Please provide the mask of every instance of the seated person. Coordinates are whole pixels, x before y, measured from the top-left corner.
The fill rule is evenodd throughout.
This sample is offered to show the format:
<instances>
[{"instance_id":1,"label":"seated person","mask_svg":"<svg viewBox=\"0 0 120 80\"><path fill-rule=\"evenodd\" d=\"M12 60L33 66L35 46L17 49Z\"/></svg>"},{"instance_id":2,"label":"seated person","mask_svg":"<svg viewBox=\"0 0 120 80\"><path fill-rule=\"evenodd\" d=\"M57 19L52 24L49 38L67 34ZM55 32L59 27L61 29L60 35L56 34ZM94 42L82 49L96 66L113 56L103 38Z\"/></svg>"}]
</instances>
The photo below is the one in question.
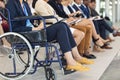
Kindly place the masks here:
<instances>
[{"instance_id":1,"label":"seated person","mask_svg":"<svg viewBox=\"0 0 120 80\"><path fill-rule=\"evenodd\" d=\"M95 45L94 45L94 51L96 50L96 51L105 51L98 46L98 45L96 44L97 42L101 41L101 44L103 44L102 39L97 33L97 31L96 31L95 26L94 26L92 21L84 18L82 18L83 15L83 13L79 11L75 11L74 8L72 6L73 1L72 0L62 0L61 4L62 4L63 10L68 16L74 16L75 14L76 18L79 18L77 17L78 15L77 14L82 14L82 15L80 16L81 17L81 23L84 23L85 22L91 24L91 27L92 27L92 37L93 37L93 41L95 43ZM99 40L97 41L97 39ZM99 38L99 39L98 38Z\"/></svg>"},{"instance_id":2,"label":"seated person","mask_svg":"<svg viewBox=\"0 0 120 80\"><path fill-rule=\"evenodd\" d=\"M49 12L47 12L47 9L49 8L47 8L48 6L49 7L48 5L43 5L44 3L48 4L43 0L39 0L41 1L34 0L33 2L35 3L36 2L40 2L39 5L40 3L39 8L36 8L40 10L41 11L34 10L34 14L44 16L54 15L52 14L51 14L49 13L51 9L51 7L49 10ZM81 31L77 29L70 27L70 29L72 33L77 45L79 45L81 41L84 37L84 32ZM55 19L48 19L47 18L46 23L49 23L53 24L57 22L57 20ZM28 0L29 5L33 4L31 0ZM44 6L44 10L45 11L41 10L41 7L42 9ZM32 6L31 9L32 10L33 10ZM58 17L57 17L58 19L60 18ZM50 12L52 13L52 11ZM54 16L56 16L55 14ZM60 19L62 19L61 17ZM49 25L51 24L47 24ZM30 3L30 1L31 1L31 2ZM46 7L45 6L47 6L47 7Z\"/></svg>"},{"instance_id":3,"label":"seated person","mask_svg":"<svg viewBox=\"0 0 120 80\"><path fill-rule=\"evenodd\" d=\"M113 25L113 23L108 16L105 16L104 19L107 24L114 30L118 32L120 29L118 26ZM114 37L112 36L110 36L110 32L106 30L107 39L111 40L109 41L114 41Z\"/></svg>"},{"instance_id":4,"label":"seated person","mask_svg":"<svg viewBox=\"0 0 120 80\"><path fill-rule=\"evenodd\" d=\"M105 32L102 32L106 30L113 34L113 36L120 36L120 32L119 32L115 29L112 28L113 25L111 25L107 24L104 18L101 19L103 20L99 20L98 24L101 26L98 28L104 28L100 31L102 31L101 34L105 35L106 35ZM101 18L97 11L95 10L96 6L96 0L92 0L90 1L88 6L90 7L90 13L92 14L89 14L93 17L98 16L95 18ZM103 35L101 35L101 36L102 36Z\"/></svg>"},{"instance_id":5,"label":"seated person","mask_svg":"<svg viewBox=\"0 0 120 80\"><path fill-rule=\"evenodd\" d=\"M81 71L88 71L89 69L89 68L82 65L80 64L84 62L86 64L88 64L89 61L89 65L90 64L94 62L85 58L82 58L79 54L77 49L76 44L74 40L70 30L68 26L64 22L62 23L57 23L50 26L46 28L47 41L49 42L55 40L57 40L59 44L63 54L67 62L67 64L66 68L69 70L74 69L72 70ZM6 5L6 6L12 14L9 15L11 15L11 19L18 17L21 17L31 15L31 12L29 7L27 3L23 0L9 0ZM41 23L38 27L34 27L32 24L31 20L27 19L27 20L13 22L12 24L13 28L12 26L13 31L18 32L22 32L29 31L40 30L44 28L43 23Z\"/></svg>"},{"instance_id":6,"label":"seated person","mask_svg":"<svg viewBox=\"0 0 120 80\"><path fill-rule=\"evenodd\" d=\"M101 46L101 48L106 49L112 49L112 47L108 46L107 42L110 40L106 40L105 29L110 30L108 31L112 32L114 31L107 26L109 25L105 25L107 24L103 21L105 20L100 19L102 20L98 20L94 19L94 17L91 18L89 9L88 4L90 1L88 0L83 0L83 4L81 0L74 0L74 2L73 6L76 11L80 10L81 11L84 13L85 17L86 18L92 20L94 22L95 28L100 37L104 44L105 45Z\"/></svg>"},{"instance_id":7,"label":"seated person","mask_svg":"<svg viewBox=\"0 0 120 80\"><path fill-rule=\"evenodd\" d=\"M79 21L80 19L81 18L77 18L71 17L74 19L78 19L78 21L80 22L75 23L75 25L70 26L77 29L78 29L84 32L85 33L85 37L80 44L79 46L78 44L78 48L80 55L81 55L90 59L95 59L96 58L92 53L91 55L89 51L88 51L90 47L91 37L92 39L91 35L92 37L92 26L91 28L92 24L91 23L87 23L86 20L83 20ZM59 16L63 18L72 18L70 17L63 11L63 6L62 8L61 1L59 0L49 0L48 2L54 9ZM98 37L95 38L99 40L96 41L97 44L104 45L100 43L102 42L98 39Z\"/></svg>"},{"instance_id":8,"label":"seated person","mask_svg":"<svg viewBox=\"0 0 120 80\"><path fill-rule=\"evenodd\" d=\"M44 16L55 15L55 17L59 20L63 19L63 18L57 15L54 10L47 2L47 0L46 1L44 0L37 0L35 4L34 5L35 9L37 14ZM82 38L82 42L81 40L80 44L78 44L79 48L78 49L80 54L81 52L81 56L84 52L85 54L84 49L85 48L87 48L88 50L89 46L90 45L86 45L90 43L91 34L90 33L90 28L87 28L87 30L84 26L83 29L81 26L81 30L80 28L78 24L77 26L76 24L77 27L78 25L79 28L77 28L75 29L79 29L79 30L84 32L85 33L85 37L87 38L84 38L84 41ZM50 19L46 21L49 22L55 23L57 21L54 19ZM72 18L68 18L67 20L66 18L67 23L69 23L69 19L70 19ZM87 58L94 58L91 56L87 56ZM85 39L87 40L86 44L85 45L85 41L84 43ZM44 7L44 11L42 10ZM81 34L76 33L79 35ZM73 34L74 36L74 33ZM87 51L86 52L87 54Z\"/></svg>"},{"instance_id":9,"label":"seated person","mask_svg":"<svg viewBox=\"0 0 120 80\"><path fill-rule=\"evenodd\" d=\"M0 35L3 34L4 34L4 32L2 24L3 24L2 17L0 15ZM10 45L6 39L4 37L1 42L2 42L3 47L9 47ZM0 0L0 8L4 8L5 7L4 0ZM2 54L0 54L0 56L5 56Z\"/></svg>"},{"instance_id":10,"label":"seated person","mask_svg":"<svg viewBox=\"0 0 120 80\"><path fill-rule=\"evenodd\" d=\"M96 33L94 28L92 27L94 26L92 22L91 21L86 19L82 19L81 21L76 24L77 25L78 25L78 27L76 26L70 26L76 28L84 32L85 34L84 42L82 43L81 41L82 45L81 47L80 44L78 47L79 51L81 54L86 56L87 53L89 56L89 52L87 51L89 48L90 47L90 44L87 44L89 40L89 43L92 42L90 40L92 39L87 39L85 38L89 38L85 36L90 36L89 32L88 34L89 30L87 29L88 27L91 28L91 32L92 30L91 35L92 36L93 35L95 39L96 42L94 42L100 46L104 45L103 44L103 43L100 39L98 35L94 34L95 33ZM73 17L68 14L66 14L66 11L65 13L64 9L63 5L61 5L65 3L65 2L62 1L62 3L61 2L60 0L49 0L48 2L54 9L59 16L64 18ZM82 46L89 46L89 47L86 47L86 48ZM98 50L102 51L104 50L100 49ZM86 31L83 30L84 27ZM65 1L67 2L68 1L69 3L69 0ZM90 38L92 38L91 36Z\"/></svg>"}]
</instances>

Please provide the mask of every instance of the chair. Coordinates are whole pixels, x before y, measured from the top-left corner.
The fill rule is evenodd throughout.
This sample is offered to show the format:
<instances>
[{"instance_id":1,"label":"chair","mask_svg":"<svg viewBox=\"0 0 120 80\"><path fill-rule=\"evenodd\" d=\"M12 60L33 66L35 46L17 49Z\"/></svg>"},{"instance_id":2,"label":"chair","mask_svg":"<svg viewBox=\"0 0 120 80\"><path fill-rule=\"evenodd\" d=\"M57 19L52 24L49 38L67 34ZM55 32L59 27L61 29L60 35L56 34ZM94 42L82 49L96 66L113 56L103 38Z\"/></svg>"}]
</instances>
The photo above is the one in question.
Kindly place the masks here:
<instances>
[{"instance_id":1,"label":"chair","mask_svg":"<svg viewBox=\"0 0 120 80\"><path fill-rule=\"evenodd\" d=\"M7 18L0 12L1 15L8 21L10 29L10 32L5 33L2 35L0 35L0 39L1 43L0 48L0 54L4 54L4 56L2 57L0 57L0 61L4 61L4 63L2 62L4 64L0 64L1 67L0 72L0 76L4 78L9 80L14 79L20 79L27 75L28 74L34 74L37 70L38 67L44 67L46 79L49 80L56 80L56 74L55 74L53 69L50 66L52 62L59 62L61 69L63 69L62 66L62 64L60 58L60 53L56 46L50 42L47 42L46 35L46 25L45 21L46 19L55 18L54 16L31 16L15 18L16 19L11 20L9 11L8 9L4 9L6 10L8 14L8 18ZM41 20L44 22L44 29L40 31L34 31L24 32L18 33L12 32L12 27L11 23L14 21L26 20L24 19ZM42 60L40 60L37 58L40 53L40 49L43 47L45 47L45 58ZM51 50L53 47L57 56L57 59L55 60L53 59L54 55L53 53L51 58L49 53L51 53ZM5 47L8 45L3 45L2 40L5 39L9 42L11 46ZM7 65L9 66L5 67L3 67Z\"/></svg>"}]
</instances>

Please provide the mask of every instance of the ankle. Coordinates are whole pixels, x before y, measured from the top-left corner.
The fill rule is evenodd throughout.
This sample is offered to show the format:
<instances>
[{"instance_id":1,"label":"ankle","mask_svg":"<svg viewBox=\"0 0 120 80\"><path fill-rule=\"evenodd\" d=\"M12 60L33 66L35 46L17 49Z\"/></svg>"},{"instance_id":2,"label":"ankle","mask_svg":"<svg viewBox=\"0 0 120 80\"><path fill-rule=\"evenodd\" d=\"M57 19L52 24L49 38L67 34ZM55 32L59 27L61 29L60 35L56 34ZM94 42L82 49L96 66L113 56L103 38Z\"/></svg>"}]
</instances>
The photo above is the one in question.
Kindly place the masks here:
<instances>
[{"instance_id":1,"label":"ankle","mask_svg":"<svg viewBox=\"0 0 120 80\"><path fill-rule=\"evenodd\" d=\"M69 61L71 62L67 62L67 65L75 66L77 62L75 61Z\"/></svg>"}]
</instances>

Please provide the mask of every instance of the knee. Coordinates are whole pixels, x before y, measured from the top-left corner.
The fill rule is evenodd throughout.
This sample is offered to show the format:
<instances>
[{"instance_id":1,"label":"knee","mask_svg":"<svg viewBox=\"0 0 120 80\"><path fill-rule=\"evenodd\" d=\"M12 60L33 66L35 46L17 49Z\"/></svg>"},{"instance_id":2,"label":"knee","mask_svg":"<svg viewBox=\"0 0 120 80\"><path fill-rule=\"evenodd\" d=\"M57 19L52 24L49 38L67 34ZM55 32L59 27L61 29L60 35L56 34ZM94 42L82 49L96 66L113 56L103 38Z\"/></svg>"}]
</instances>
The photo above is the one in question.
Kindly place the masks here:
<instances>
[{"instance_id":1,"label":"knee","mask_svg":"<svg viewBox=\"0 0 120 80\"><path fill-rule=\"evenodd\" d=\"M75 38L76 37L80 39L83 39L85 35L86 34L82 31L76 29L73 34Z\"/></svg>"},{"instance_id":2,"label":"knee","mask_svg":"<svg viewBox=\"0 0 120 80\"><path fill-rule=\"evenodd\" d=\"M81 35L83 39L85 37L85 33L81 31Z\"/></svg>"},{"instance_id":3,"label":"knee","mask_svg":"<svg viewBox=\"0 0 120 80\"><path fill-rule=\"evenodd\" d=\"M86 33L86 27L82 27L77 30L79 30L85 33Z\"/></svg>"},{"instance_id":4,"label":"knee","mask_svg":"<svg viewBox=\"0 0 120 80\"><path fill-rule=\"evenodd\" d=\"M91 31L92 30L92 26L91 25L87 25L86 27L87 31Z\"/></svg>"},{"instance_id":5,"label":"knee","mask_svg":"<svg viewBox=\"0 0 120 80\"><path fill-rule=\"evenodd\" d=\"M59 31L62 30L67 30L68 25L67 27L64 23L58 23L56 26Z\"/></svg>"}]
</instances>

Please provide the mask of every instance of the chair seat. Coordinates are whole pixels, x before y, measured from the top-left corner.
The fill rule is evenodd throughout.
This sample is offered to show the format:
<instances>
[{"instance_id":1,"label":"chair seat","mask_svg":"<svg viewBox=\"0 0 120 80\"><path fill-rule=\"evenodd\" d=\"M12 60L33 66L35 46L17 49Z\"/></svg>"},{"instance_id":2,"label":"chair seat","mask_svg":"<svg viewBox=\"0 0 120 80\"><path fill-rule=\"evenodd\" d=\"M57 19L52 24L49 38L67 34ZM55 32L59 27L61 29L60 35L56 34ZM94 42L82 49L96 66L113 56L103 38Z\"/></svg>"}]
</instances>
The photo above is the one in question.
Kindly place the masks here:
<instances>
[{"instance_id":1,"label":"chair seat","mask_svg":"<svg viewBox=\"0 0 120 80\"><path fill-rule=\"evenodd\" d=\"M46 38L46 32L43 30L39 30L41 31L33 31L23 32L19 33L22 34L30 43L37 42L43 42L47 41Z\"/></svg>"}]
</instances>

